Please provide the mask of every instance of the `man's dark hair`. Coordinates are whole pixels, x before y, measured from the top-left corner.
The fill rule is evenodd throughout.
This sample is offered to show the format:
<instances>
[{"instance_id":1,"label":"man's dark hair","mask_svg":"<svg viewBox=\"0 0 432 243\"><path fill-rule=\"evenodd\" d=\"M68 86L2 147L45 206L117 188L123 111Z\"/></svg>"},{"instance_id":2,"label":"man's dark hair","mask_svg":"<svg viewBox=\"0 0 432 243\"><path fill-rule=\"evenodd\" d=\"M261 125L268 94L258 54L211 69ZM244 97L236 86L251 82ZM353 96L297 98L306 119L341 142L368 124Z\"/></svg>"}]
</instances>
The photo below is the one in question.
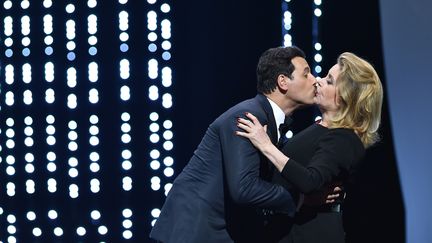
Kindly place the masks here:
<instances>
[{"instance_id":1,"label":"man's dark hair","mask_svg":"<svg viewBox=\"0 0 432 243\"><path fill-rule=\"evenodd\" d=\"M292 78L292 73L295 68L291 61L293 58L298 57L306 58L303 51L297 47L293 46L289 47L278 47L269 49L264 52L261 56L258 63L256 72L257 74L257 90L259 93L268 94L274 91L277 87L277 77L281 74L285 75L290 78Z\"/></svg>"}]
</instances>

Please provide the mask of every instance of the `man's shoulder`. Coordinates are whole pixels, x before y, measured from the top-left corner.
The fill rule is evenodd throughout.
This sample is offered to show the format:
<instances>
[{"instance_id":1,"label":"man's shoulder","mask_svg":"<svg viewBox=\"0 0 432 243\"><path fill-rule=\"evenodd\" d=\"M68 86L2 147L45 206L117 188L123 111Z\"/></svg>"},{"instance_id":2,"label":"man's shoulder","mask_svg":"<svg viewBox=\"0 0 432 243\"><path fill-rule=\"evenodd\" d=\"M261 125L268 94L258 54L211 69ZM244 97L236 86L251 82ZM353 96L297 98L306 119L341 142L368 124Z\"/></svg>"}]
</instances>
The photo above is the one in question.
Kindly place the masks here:
<instances>
[{"instance_id":1,"label":"man's shoulder","mask_svg":"<svg viewBox=\"0 0 432 243\"><path fill-rule=\"evenodd\" d=\"M265 115L265 111L263 101L257 98L258 97L253 97L255 98L248 99L241 102L233 106L225 112L228 115L236 115L240 114L244 115L245 112L249 112L259 117Z\"/></svg>"},{"instance_id":2,"label":"man's shoulder","mask_svg":"<svg viewBox=\"0 0 432 243\"><path fill-rule=\"evenodd\" d=\"M225 126L232 123L226 121L234 121L235 125L235 119L239 117L246 117L244 113L249 112L256 116L260 121L264 121L268 120L267 115L265 108L265 101L258 95L255 97L250 99L244 100L231 107L223 113L213 122L211 126Z\"/></svg>"}]
</instances>

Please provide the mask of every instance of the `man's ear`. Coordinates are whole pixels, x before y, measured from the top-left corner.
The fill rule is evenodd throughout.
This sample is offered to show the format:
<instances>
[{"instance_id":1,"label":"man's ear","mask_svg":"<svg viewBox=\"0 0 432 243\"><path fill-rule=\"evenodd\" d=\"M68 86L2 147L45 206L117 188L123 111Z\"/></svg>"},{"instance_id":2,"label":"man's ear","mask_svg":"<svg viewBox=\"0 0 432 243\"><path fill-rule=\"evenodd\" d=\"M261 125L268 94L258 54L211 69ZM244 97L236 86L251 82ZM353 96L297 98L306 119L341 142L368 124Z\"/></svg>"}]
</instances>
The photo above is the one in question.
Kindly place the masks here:
<instances>
[{"instance_id":1,"label":"man's ear","mask_svg":"<svg viewBox=\"0 0 432 243\"><path fill-rule=\"evenodd\" d=\"M283 74L279 74L277 78L277 85L279 89L280 90L284 93L288 90L289 84L289 77Z\"/></svg>"}]
</instances>

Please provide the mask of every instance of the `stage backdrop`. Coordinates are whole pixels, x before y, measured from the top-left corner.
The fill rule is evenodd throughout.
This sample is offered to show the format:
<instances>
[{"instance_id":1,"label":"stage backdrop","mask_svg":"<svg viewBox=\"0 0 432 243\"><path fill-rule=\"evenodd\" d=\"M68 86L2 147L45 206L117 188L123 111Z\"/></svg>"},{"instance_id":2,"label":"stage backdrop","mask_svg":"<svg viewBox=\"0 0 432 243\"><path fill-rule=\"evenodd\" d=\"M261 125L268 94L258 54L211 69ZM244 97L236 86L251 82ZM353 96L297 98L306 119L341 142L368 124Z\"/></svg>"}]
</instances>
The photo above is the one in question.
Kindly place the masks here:
<instances>
[{"instance_id":1,"label":"stage backdrop","mask_svg":"<svg viewBox=\"0 0 432 243\"><path fill-rule=\"evenodd\" d=\"M430 140L432 133L430 129L432 122L431 103L430 99L432 87L430 68L432 52L432 33L430 25L432 18L430 14L432 7L432 2L427 0L380 0L383 44L387 83L387 88L394 142L406 212L406 232L407 242L414 243L432 242L432 211L429 207L432 203L432 191L430 187L432 183L432 160L430 156L431 144Z\"/></svg>"}]
</instances>

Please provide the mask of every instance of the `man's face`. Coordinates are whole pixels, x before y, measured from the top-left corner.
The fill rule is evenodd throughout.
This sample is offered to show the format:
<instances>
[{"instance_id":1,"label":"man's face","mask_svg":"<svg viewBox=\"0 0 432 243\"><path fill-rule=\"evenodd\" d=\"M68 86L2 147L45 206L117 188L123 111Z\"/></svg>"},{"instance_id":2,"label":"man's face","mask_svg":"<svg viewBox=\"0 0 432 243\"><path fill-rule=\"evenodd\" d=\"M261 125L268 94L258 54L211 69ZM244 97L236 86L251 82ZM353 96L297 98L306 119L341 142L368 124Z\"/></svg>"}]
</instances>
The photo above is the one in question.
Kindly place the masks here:
<instances>
[{"instance_id":1,"label":"man's face","mask_svg":"<svg viewBox=\"0 0 432 243\"><path fill-rule=\"evenodd\" d=\"M299 104L310 105L314 103L315 89L314 84L316 81L315 77L311 74L309 65L304 58L300 57L295 57L291 61L295 68L292 74L292 78L285 77L290 80L288 80L288 89L286 94L287 98L288 98Z\"/></svg>"}]
</instances>

